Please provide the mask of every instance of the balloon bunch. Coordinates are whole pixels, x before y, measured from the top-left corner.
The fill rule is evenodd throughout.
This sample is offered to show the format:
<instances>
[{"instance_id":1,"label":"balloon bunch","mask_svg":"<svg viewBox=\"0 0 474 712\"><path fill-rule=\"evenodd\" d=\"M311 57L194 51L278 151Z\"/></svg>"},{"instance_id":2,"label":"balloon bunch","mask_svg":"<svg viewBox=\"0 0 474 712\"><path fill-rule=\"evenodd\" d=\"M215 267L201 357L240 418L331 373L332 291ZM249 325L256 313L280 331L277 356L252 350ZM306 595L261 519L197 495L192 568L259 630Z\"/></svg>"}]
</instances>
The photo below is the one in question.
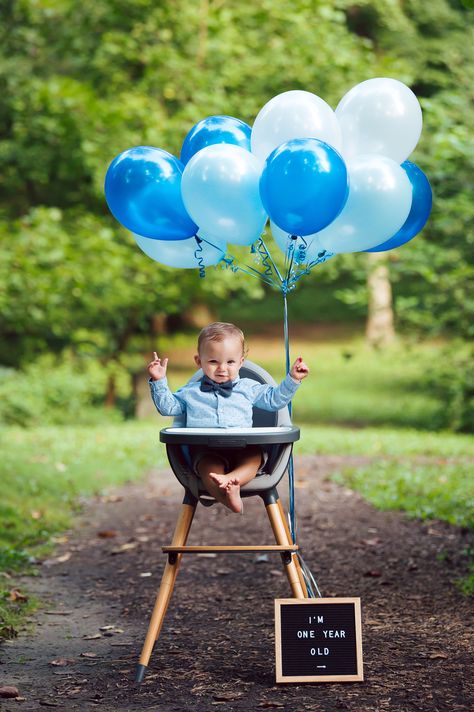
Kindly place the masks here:
<instances>
[{"instance_id":1,"label":"balloon bunch","mask_svg":"<svg viewBox=\"0 0 474 712\"><path fill-rule=\"evenodd\" d=\"M428 179L416 165L406 160L418 142L422 126L421 108L412 90L397 80L377 77L356 85L344 96L334 112L324 100L308 91L292 90L273 97L259 112L252 128L240 120L229 116L213 116L203 119L190 130L183 143L180 160L162 149L142 146L126 150L113 160L106 174L105 193L108 205L116 220L133 232L138 246L152 259L172 267L198 267L203 277L207 266L219 263L230 268L243 271L281 289L286 294L302 275L339 252L385 251L407 243L423 228L431 211L432 196ZM227 252L227 243L250 246L261 268L239 266ZM268 217L275 242L285 255L285 268L279 271L262 237Z\"/></svg>"}]
</instances>

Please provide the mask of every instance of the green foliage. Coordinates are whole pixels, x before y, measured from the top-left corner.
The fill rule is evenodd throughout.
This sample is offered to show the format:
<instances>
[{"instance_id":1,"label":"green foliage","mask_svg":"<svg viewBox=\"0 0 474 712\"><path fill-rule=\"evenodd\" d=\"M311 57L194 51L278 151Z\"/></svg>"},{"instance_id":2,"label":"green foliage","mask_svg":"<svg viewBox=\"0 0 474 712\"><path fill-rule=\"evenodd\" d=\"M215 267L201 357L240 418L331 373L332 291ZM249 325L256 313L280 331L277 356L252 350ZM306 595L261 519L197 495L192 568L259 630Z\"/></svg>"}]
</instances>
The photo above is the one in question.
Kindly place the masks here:
<instances>
[{"instance_id":1,"label":"green foliage","mask_svg":"<svg viewBox=\"0 0 474 712\"><path fill-rule=\"evenodd\" d=\"M0 425L18 425L24 427L34 427L42 425L65 424L73 425L88 424L120 419L120 412L102 407L106 384L106 371L94 362L83 362L79 364L72 359L55 363L54 358L40 358L22 371L3 369L0 373Z\"/></svg>"},{"instance_id":2,"label":"green foliage","mask_svg":"<svg viewBox=\"0 0 474 712\"><path fill-rule=\"evenodd\" d=\"M451 462L436 458L434 461L422 464L418 462L403 461L379 461L375 464L345 470L336 476L336 480L360 492L363 496L380 509L398 509L406 511L412 516L424 519L441 519L457 526L474 528L474 489L472 477L472 460Z\"/></svg>"},{"instance_id":3,"label":"green foliage","mask_svg":"<svg viewBox=\"0 0 474 712\"><path fill-rule=\"evenodd\" d=\"M256 302L264 293L256 280L210 269L206 279L199 280L195 271L165 269L144 256L108 213L103 196L103 177L112 158L131 145L155 145L177 153L186 133L201 118L212 113L231 114L250 122L263 104L275 94L294 87L312 90L335 106L342 95L355 84L372 76L394 76L412 86L424 105L425 128L413 158L427 173L434 187L435 209L423 236L391 255L399 325L419 331L446 331L471 336L474 310L473 284L473 208L469 190L474 163L469 128L473 123L474 68L470 60L472 12L458 3L436 0L429 3L356 0L231 2L177 0L54 0L9 0L2 4L0 30L0 216L5 220L0 230L0 363L11 366L27 363L40 352L79 344L78 332L92 334L97 356L112 362L131 346L134 336L148 333L154 314L180 314L196 302L223 303L247 291ZM365 307L366 255L349 255L336 257L307 280L309 294L319 284L359 315ZM313 315L311 296L307 297L310 318L325 319L324 307Z\"/></svg>"},{"instance_id":4,"label":"green foliage","mask_svg":"<svg viewBox=\"0 0 474 712\"><path fill-rule=\"evenodd\" d=\"M463 552L468 559L467 571L468 571L467 575L456 580L456 585L463 595L468 596L474 596L474 551L472 548L468 548Z\"/></svg>"},{"instance_id":5,"label":"green foliage","mask_svg":"<svg viewBox=\"0 0 474 712\"><path fill-rule=\"evenodd\" d=\"M474 432L474 346L470 343L454 342L439 353L439 358L430 364L423 380L424 387L439 399L441 405L436 415L437 426L457 432Z\"/></svg>"},{"instance_id":6,"label":"green foliage","mask_svg":"<svg viewBox=\"0 0 474 712\"><path fill-rule=\"evenodd\" d=\"M38 599L30 594L25 595L20 588L20 593L26 598L17 600L11 600L11 592L14 587L14 580L10 580L10 588L4 588L0 587L0 642L4 639L8 639L15 638L18 634L19 630L23 628L26 617L31 615L38 607L39 603Z\"/></svg>"}]
</instances>

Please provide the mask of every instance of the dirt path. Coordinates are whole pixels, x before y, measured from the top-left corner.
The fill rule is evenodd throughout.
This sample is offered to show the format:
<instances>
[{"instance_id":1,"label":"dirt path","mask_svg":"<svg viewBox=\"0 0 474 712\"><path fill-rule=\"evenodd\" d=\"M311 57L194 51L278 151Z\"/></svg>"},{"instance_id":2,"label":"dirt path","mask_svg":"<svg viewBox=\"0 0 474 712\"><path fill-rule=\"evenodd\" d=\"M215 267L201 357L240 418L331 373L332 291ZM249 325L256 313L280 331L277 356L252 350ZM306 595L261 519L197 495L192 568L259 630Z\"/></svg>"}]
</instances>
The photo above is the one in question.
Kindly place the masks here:
<instances>
[{"instance_id":1,"label":"dirt path","mask_svg":"<svg viewBox=\"0 0 474 712\"><path fill-rule=\"evenodd\" d=\"M39 576L26 584L50 602L50 608L38 613L34 635L22 635L1 649L0 683L17 686L25 701L3 700L0 708L6 712L52 708L70 711L98 708L107 712L155 710L214 710L224 704L227 710L283 709L292 712L305 711L472 710L474 706L472 606L450 583L461 572L457 552L473 543L471 536L441 523L422 524L395 513L378 513L357 495L328 481L326 476L343 462L354 463L355 459L305 457L297 462L297 499L299 542L325 596L360 596L362 600L365 683L275 685L273 598L291 596L278 556L258 563L253 555L222 555L217 558L189 557L184 560L167 617L145 681L138 692L132 680L165 559L159 547L169 542L183 491L168 471L154 474L147 485L129 486L113 495L86 503L81 525L39 569ZM244 519L225 515L221 508L198 508L189 543L274 543L261 500L247 500Z\"/></svg>"}]
</instances>

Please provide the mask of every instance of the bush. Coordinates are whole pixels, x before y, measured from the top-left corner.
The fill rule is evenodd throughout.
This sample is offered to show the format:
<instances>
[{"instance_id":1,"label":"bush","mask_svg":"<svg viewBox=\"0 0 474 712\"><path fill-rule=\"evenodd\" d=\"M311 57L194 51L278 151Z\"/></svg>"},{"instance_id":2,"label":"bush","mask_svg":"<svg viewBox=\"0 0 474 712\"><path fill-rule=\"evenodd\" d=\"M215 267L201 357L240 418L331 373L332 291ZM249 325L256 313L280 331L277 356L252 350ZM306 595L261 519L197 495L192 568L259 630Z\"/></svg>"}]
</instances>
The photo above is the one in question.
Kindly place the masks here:
<instances>
[{"instance_id":1,"label":"bush","mask_svg":"<svg viewBox=\"0 0 474 712\"><path fill-rule=\"evenodd\" d=\"M106 420L120 421L123 417L118 410L104 409L105 375L97 363L79 365L69 358L58 363L49 357L44 357L22 371L11 369L0 369L0 423L4 425L18 425L24 427L43 425L78 424L91 424Z\"/></svg>"},{"instance_id":2,"label":"bush","mask_svg":"<svg viewBox=\"0 0 474 712\"><path fill-rule=\"evenodd\" d=\"M464 342L454 342L440 352L439 357L436 362L428 367L422 385L441 401L441 405L436 417L436 428L446 428L455 432L461 432L470 433L474 432L474 345Z\"/></svg>"}]
</instances>

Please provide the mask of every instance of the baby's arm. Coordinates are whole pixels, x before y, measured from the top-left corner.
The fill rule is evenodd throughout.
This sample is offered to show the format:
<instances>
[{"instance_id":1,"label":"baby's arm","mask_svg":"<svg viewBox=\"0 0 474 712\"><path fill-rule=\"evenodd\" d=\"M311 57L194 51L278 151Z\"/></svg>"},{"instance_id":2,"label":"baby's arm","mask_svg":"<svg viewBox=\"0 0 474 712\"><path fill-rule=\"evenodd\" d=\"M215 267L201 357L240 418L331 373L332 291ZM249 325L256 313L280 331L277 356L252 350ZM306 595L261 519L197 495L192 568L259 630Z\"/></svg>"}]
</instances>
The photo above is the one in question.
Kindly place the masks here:
<instances>
[{"instance_id":1,"label":"baby's arm","mask_svg":"<svg viewBox=\"0 0 474 712\"><path fill-rule=\"evenodd\" d=\"M168 358L163 358L163 363L159 357L158 359L157 353L153 351L153 359L148 365L148 372L152 381L156 381L166 377L166 374L168 362Z\"/></svg>"},{"instance_id":2,"label":"baby's arm","mask_svg":"<svg viewBox=\"0 0 474 712\"><path fill-rule=\"evenodd\" d=\"M154 359L148 364L148 371L150 375L149 382L152 400L160 414L164 416L176 416L185 413L185 404L181 399L172 394L168 386L166 375L168 360L166 357L162 362L154 351Z\"/></svg>"},{"instance_id":3,"label":"baby's arm","mask_svg":"<svg viewBox=\"0 0 474 712\"><path fill-rule=\"evenodd\" d=\"M300 382L309 375L309 369L305 362L303 361L302 357L298 357L292 366L290 370L290 376L295 380Z\"/></svg>"},{"instance_id":4,"label":"baby's arm","mask_svg":"<svg viewBox=\"0 0 474 712\"><path fill-rule=\"evenodd\" d=\"M264 410L268 410L272 411L279 410L287 405L292 399L300 385L302 380L309 374L309 370L307 366L300 356L292 366L289 373L283 381L277 386L273 386L265 384L255 384L252 389L253 401L254 406L258 407Z\"/></svg>"}]
</instances>

